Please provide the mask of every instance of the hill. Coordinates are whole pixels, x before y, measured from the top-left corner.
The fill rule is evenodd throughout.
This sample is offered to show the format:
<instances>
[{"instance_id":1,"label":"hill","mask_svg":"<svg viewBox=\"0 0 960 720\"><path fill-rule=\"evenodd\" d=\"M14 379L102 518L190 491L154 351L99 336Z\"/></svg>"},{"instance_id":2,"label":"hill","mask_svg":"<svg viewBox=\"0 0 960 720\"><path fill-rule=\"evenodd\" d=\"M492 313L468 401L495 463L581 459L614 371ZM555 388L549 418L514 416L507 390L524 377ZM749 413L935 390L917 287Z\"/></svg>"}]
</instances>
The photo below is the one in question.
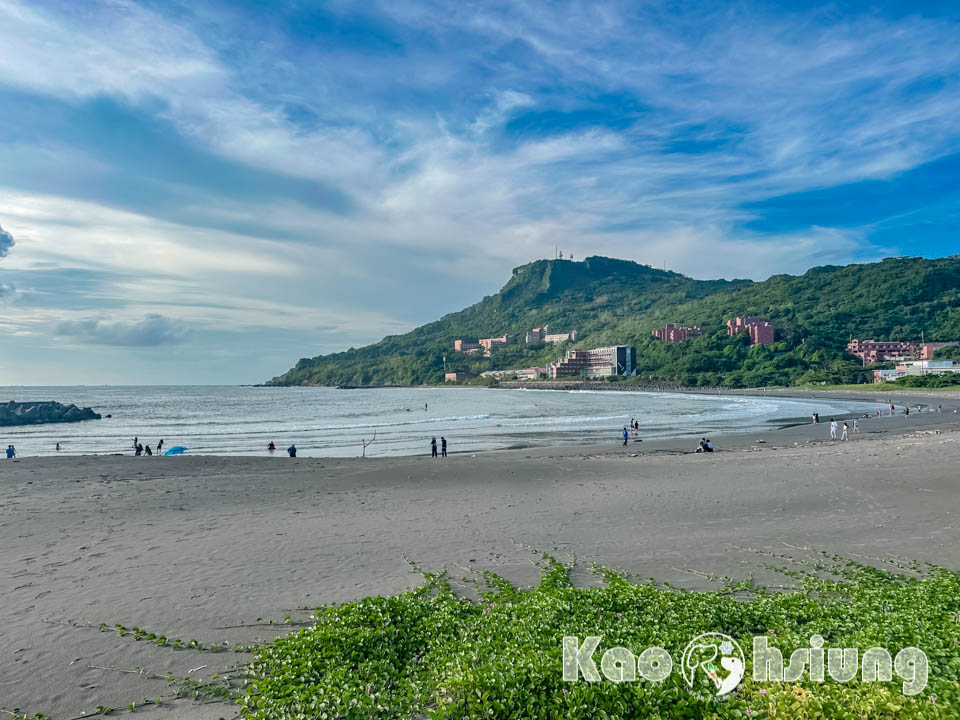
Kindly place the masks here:
<instances>
[{"instance_id":1,"label":"hill","mask_svg":"<svg viewBox=\"0 0 960 720\"><path fill-rule=\"evenodd\" d=\"M866 381L867 374L844 349L849 338L897 339L960 340L960 255L942 259L894 258L875 263L816 267L799 276L777 275L759 283L747 280L698 280L628 261L593 256L584 261L540 260L517 268L502 290L465 309L401 335L391 336L365 347L299 361L294 368L270 381L269 385L408 384L441 383L446 355L448 370L480 371L542 365L562 355L565 346L525 346L525 332L548 323L554 331L578 330L577 348L629 343L637 348L638 381L674 382L682 385L748 387L818 382L845 383ZM740 315L763 315L778 328L775 345L750 347L745 336L727 337L725 320ZM490 359L453 352L454 339L473 340L505 334L516 344L494 350ZM702 327L704 335L677 345L652 339L651 331L669 322Z\"/></svg>"}]
</instances>

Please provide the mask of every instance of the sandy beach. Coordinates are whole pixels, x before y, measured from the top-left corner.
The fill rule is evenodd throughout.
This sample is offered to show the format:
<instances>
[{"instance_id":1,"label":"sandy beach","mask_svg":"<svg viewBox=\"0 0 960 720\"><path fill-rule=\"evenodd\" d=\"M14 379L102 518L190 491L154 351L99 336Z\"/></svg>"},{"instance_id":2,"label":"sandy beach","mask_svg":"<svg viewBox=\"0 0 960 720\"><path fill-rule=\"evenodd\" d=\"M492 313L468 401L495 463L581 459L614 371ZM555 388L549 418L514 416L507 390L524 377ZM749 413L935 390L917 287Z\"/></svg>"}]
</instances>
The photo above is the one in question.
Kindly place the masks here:
<instances>
[{"instance_id":1,"label":"sandy beach","mask_svg":"<svg viewBox=\"0 0 960 720\"><path fill-rule=\"evenodd\" d=\"M960 399L955 395L896 394L870 390L860 398L943 405L943 413L871 418L846 443L830 443L827 424L799 426L766 433L713 438L719 452L702 456L690 452L699 438L583 447L382 459L56 457L0 462L0 708L66 719L157 698L171 701L141 710L153 717L230 718L235 708L222 703L173 702L166 676L207 678L243 660L243 653L176 651L96 629L99 624L137 626L167 636L233 645L269 639L321 604L401 591L421 581L404 557L428 569L461 566L492 570L522 584L537 580L530 547L589 565L593 561L696 590L716 586L707 576L722 575L783 583L763 568L773 555L799 556L824 551L871 563L918 560L960 569L960 504L956 468L960 458Z\"/></svg>"}]
</instances>

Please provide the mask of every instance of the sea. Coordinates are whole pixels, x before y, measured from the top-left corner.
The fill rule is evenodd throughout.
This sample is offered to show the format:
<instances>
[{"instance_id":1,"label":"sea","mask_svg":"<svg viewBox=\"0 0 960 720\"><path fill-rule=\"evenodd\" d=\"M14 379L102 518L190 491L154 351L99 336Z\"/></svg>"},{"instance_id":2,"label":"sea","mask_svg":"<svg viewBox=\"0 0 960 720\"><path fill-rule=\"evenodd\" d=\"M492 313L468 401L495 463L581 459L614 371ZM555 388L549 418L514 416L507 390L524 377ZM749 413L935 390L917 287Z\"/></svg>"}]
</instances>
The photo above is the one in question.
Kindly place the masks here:
<instances>
[{"instance_id":1,"label":"sea","mask_svg":"<svg viewBox=\"0 0 960 720\"><path fill-rule=\"evenodd\" d=\"M53 400L92 408L103 415L103 420L0 428L0 446L14 445L21 457L57 454L57 442L63 455L132 453L134 436L153 449L162 437L165 448L185 446L188 454L267 456L270 441L276 444L275 456L286 457L286 448L295 443L300 457L358 457L366 446L367 457L411 455L428 452L431 437L446 437L451 453L619 441L624 425L636 418L642 439L752 431L809 422L813 410L823 418L875 411L876 404L854 401L672 392L512 389L449 387L354 389L299 387L200 386L151 386L0 387L0 400L32 401Z\"/></svg>"}]
</instances>

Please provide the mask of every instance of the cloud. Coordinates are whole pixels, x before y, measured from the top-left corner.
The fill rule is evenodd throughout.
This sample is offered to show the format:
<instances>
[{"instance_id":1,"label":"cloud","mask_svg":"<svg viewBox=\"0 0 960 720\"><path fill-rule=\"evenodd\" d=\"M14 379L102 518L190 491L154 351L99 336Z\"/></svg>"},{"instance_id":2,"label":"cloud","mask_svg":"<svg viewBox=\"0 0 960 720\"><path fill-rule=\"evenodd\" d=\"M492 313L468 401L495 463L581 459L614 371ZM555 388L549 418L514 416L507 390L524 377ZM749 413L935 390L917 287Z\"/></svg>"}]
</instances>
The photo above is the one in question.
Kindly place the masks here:
<instances>
[{"instance_id":1,"label":"cloud","mask_svg":"<svg viewBox=\"0 0 960 720\"><path fill-rule=\"evenodd\" d=\"M6 256L15 244L13 237L10 233L6 231L0 225L0 258Z\"/></svg>"},{"instance_id":2,"label":"cloud","mask_svg":"<svg viewBox=\"0 0 960 720\"><path fill-rule=\"evenodd\" d=\"M131 322L111 322L105 319L95 318L83 320L61 322L57 327L55 334L83 344L129 347L152 347L179 344L188 338L190 331L174 321L162 315L153 313L147 315L143 320Z\"/></svg>"}]
</instances>

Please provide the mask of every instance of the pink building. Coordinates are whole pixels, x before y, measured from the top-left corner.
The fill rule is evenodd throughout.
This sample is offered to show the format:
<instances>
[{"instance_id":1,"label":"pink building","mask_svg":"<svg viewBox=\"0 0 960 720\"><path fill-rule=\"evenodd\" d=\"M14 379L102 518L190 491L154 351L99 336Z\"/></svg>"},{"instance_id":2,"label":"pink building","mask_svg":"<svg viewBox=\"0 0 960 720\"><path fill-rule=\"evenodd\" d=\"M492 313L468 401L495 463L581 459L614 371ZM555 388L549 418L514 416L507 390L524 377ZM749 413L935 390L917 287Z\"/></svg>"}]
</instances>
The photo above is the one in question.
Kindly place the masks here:
<instances>
[{"instance_id":1,"label":"pink building","mask_svg":"<svg viewBox=\"0 0 960 720\"><path fill-rule=\"evenodd\" d=\"M854 339L849 342L846 349L851 354L861 359L865 367L876 362L912 359L914 355L920 353L920 343L908 341L886 341L862 340Z\"/></svg>"},{"instance_id":2,"label":"pink building","mask_svg":"<svg viewBox=\"0 0 960 720\"><path fill-rule=\"evenodd\" d=\"M748 332L751 345L765 345L774 343L775 327L765 318L757 316L735 317L737 318L727 321L728 332L728 336L734 336L744 331Z\"/></svg>"},{"instance_id":3,"label":"pink building","mask_svg":"<svg viewBox=\"0 0 960 720\"><path fill-rule=\"evenodd\" d=\"M482 349L482 346L478 343L474 343L458 339L454 343L455 352L474 353Z\"/></svg>"},{"instance_id":4,"label":"pink building","mask_svg":"<svg viewBox=\"0 0 960 720\"><path fill-rule=\"evenodd\" d=\"M678 343L688 339L696 338L702 335L702 331L699 326L685 327L676 327L673 323L669 323L663 328L652 331L652 336L656 337L661 340L673 343Z\"/></svg>"},{"instance_id":5,"label":"pink building","mask_svg":"<svg viewBox=\"0 0 960 720\"><path fill-rule=\"evenodd\" d=\"M509 345L508 335L504 335L496 338L485 338L479 339L479 345L484 348L485 352L484 354L488 355L493 348Z\"/></svg>"},{"instance_id":6,"label":"pink building","mask_svg":"<svg viewBox=\"0 0 960 720\"><path fill-rule=\"evenodd\" d=\"M460 371L452 372L445 373L444 380L445 378L445 382L460 382L468 380L474 376L469 373Z\"/></svg>"}]
</instances>

